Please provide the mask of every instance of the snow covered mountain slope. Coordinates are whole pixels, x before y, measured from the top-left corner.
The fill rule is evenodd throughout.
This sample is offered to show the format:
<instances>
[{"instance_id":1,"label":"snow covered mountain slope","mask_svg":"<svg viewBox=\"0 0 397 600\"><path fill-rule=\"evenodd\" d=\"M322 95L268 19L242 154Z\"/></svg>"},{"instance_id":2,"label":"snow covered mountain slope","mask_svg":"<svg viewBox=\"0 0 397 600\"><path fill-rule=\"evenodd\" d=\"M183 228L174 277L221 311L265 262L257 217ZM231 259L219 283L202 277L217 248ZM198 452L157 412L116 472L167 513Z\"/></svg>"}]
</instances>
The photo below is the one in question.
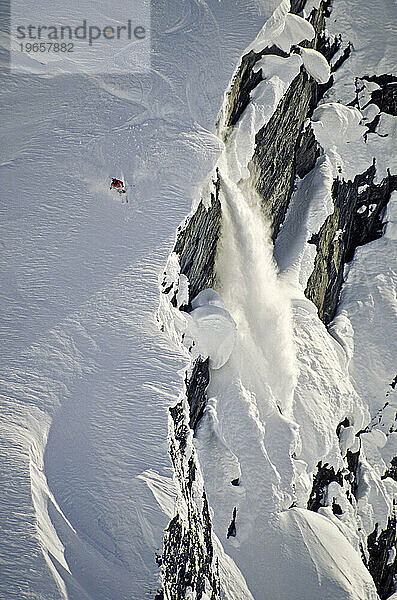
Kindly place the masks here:
<instances>
[{"instance_id":1,"label":"snow covered mountain slope","mask_svg":"<svg viewBox=\"0 0 397 600\"><path fill-rule=\"evenodd\" d=\"M386 600L395 590L396 408L395 192L397 171L393 159L396 107L392 70L396 61L391 1L371 2L261 0L156 2L152 3L152 69L147 75L42 77L31 73L17 76L2 69L2 188L4 193L2 229L2 334L0 596L10 599L69 600L218 600L294 600ZM128 204L107 189L112 176L128 181ZM175 230L181 219L173 252L169 255Z\"/></svg>"},{"instance_id":2,"label":"snow covered mountain slope","mask_svg":"<svg viewBox=\"0 0 397 600\"><path fill-rule=\"evenodd\" d=\"M174 493L167 444L167 407L176 401L180 386L178 371L186 365L186 358L161 335L154 320L158 302L157 275L166 259L174 232L196 195L196 190L219 156L219 141L211 131L226 87L241 53L276 6L276 1L261 8L251 0L232 6L186 0L152 4L152 69L149 74L98 77L17 75L1 70L2 137L1 332L2 345L0 551L0 598L30 600L151 598L159 587L156 552L161 552L163 532L168 520L145 481ZM124 176L130 189L128 205L108 190L110 178ZM111 3L103 3L105 11L112 12ZM6 67L7 54L3 49L2 60ZM82 15L87 3L79 2Z\"/></svg>"},{"instance_id":3,"label":"snow covered mountain slope","mask_svg":"<svg viewBox=\"0 0 397 600\"><path fill-rule=\"evenodd\" d=\"M171 413L171 454L183 454L194 429L194 450L189 446L189 468L175 467L180 499L172 524L187 532L195 527L190 518L192 468L212 511L213 538L222 544L222 553L186 535L173 552L189 547L189 557L206 554L206 571L217 575L225 553L232 558L254 598L363 599L387 598L395 592L396 554L396 402L395 398L396 264L394 191L397 187L394 159L396 106L392 70L396 61L395 40L385 33L391 29L390 7L384 2L374 14L359 2L350 13L346 4L336 13L325 3L307 6L304 13L314 27L293 15L304 7L282 2L242 58L227 92L218 122L218 133L226 145L191 217L181 227L163 278L159 317L172 338L185 346L193 363L186 375L185 396L178 404L180 414L185 409L185 421ZM228 591L220 573L221 593L216 580L192 577L197 563L193 559L181 570L176 569L170 538L166 533L162 569L164 598L244 598L244 592ZM198 298L210 309L215 303L237 327L220 364L212 335L219 336L219 347L224 348L224 334L191 329ZM376 50L376 61L362 32L361 12ZM201 500L196 506L202 520L199 531L207 527ZM340 39L329 37L328 22L334 35Z\"/></svg>"}]
</instances>

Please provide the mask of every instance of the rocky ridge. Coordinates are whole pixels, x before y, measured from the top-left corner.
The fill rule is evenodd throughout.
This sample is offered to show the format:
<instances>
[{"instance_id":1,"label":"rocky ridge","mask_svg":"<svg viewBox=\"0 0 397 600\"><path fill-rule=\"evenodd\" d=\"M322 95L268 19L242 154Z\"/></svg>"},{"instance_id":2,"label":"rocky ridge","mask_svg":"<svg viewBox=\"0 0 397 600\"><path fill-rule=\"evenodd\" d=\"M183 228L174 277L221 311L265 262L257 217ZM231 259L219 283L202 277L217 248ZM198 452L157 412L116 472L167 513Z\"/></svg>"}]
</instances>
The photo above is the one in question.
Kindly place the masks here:
<instances>
[{"instance_id":1,"label":"rocky ridge","mask_svg":"<svg viewBox=\"0 0 397 600\"><path fill-rule=\"evenodd\" d=\"M209 380L208 365L198 360L186 380L186 401L170 409L171 430L170 452L182 495L188 507L188 520L183 521L179 514L172 520L166 533L162 561L162 580L169 599L181 598L189 586L194 589L199 600L204 592L203 584L175 562L179 551L185 558L184 563L202 571L211 590L211 598L219 597L219 584L211 541L211 523L204 489L201 514L197 514L191 490L197 466L194 451L187 462L183 457L189 436L196 427L206 403L206 386ZM304 293L316 306L321 320L328 326L335 315L342 285L345 264L352 260L356 248L380 237L383 232L385 210L392 192L397 189L397 176L390 173L379 183L375 183L376 167L375 161L370 168L350 181L335 179L332 188L333 211L310 241L316 248L314 266ZM302 178L313 169L322 150L316 141L310 127L305 127L305 123L328 88L332 86L332 77L327 85L317 84L302 68L287 90L270 120L257 134L255 153L249 165L252 180L262 199L262 205L271 222L273 239L277 238L292 196L296 177ZM202 199L196 211L178 232L174 251L179 258L180 270L189 280L189 300L202 290L216 285L215 260L221 225L221 210L219 196L221 177L217 171L209 201ZM354 505L360 473L360 451L353 453L348 450L345 457L346 468L343 472L319 463L307 507L315 511L330 505L335 515L341 514L342 508L328 492L329 485L335 481L342 488L349 502ZM386 529L375 528L368 538L366 548L362 548L363 560L372 575L382 600L392 592L397 562L389 560L391 550L396 544L395 519L391 518ZM258 53L251 52L243 57L230 88L225 119L227 133L238 121L248 104L251 92L262 79L261 72L254 71L254 65L266 54L288 55L273 46ZM316 31L316 38L306 45L319 50L331 61L339 49L339 40L327 40L324 34L325 21L330 9L329 3L322 2L318 10L313 9L310 19ZM373 94L373 101L384 111L395 115L395 90L388 75L376 83L382 87ZM333 71L349 59L349 45L334 63ZM290 10L299 13L305 2L295 2ZM394 462L385 476L393 476ZM174 306L177 291L176 287L173 291ZM336 239L337 231L343 232Z\"/></svg>"}]
</instances>

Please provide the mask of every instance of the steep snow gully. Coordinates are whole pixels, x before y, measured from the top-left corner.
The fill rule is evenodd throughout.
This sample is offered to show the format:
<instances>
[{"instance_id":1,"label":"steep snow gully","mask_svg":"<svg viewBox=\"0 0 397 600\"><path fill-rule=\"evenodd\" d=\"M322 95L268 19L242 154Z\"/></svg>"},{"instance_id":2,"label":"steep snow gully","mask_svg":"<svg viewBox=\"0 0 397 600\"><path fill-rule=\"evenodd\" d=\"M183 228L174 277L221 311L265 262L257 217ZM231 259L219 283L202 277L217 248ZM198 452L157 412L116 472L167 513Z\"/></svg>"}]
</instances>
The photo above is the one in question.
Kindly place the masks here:
<instances>
[{"instance_id":1,"label":"steep snow gully","mask_svg":"<svg viewBox=\"0 0 397 600\"><path fill-rule=\"evenodd\" d=\"M395 141L395 105L389 76L395 60L392 41L380 50L377 37L391 25L390 6L384 1L374 13L361 2L307 2L281 2L242 58L226 94L216 130L222 152L187 220L178 229L176 244L162 276L159 321L173 341L184 349L189 360L183 394L170 410L169 439L177 500L165 535L158 598L287 600L386 599L395 594L397 485L394 467L397 451L395 375L397 305L395 291L397 170L392 158ZM380 58L372 59L372 43ZM361 28L364 19L368 30L365 37Z\"/></svg>"}]
</instances>

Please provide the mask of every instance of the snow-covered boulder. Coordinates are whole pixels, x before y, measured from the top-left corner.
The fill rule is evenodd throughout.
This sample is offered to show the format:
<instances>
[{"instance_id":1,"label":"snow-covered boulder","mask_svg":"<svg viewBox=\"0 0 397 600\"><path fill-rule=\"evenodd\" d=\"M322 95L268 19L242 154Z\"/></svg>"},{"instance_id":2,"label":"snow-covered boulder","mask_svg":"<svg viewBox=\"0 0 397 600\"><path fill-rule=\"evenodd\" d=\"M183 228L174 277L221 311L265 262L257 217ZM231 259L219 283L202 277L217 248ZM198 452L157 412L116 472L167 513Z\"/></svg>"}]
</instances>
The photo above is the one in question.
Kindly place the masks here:
<instances>
[{"instance_id":1,"label":"snow-covered boulder","mask_svg":"<svg viewBox=\"0 0 397 600\"><path fill-rule=\"evenodd\" d=\"M236 325L233 319L229 313L224 307L223 301L214 290L208 289L202 291L192 301L192 305L193 309L190 314L188 330L189 335L194 342L195 353L199 354L204 358L209 357L209 363L212 369L219 369L228 361L234 346L236 331Z\"/></svg>"},{"instance_id":2,"label":"snow-covered boulder","mask_svg":"<svg viewBox=\"0 0 397 600\"><path fill-rule=\"evenodd\" d=\"M195 309L199 307L206 306L210 305L219 307L225 309L224 303L222 299L216 291L210 288L203 290L192 299L191 304L192 309Z\"/></svg>"},{"instance_id":3,"label":"snow-covered boulder","mask_svg":"<svg viewBox=\"0 0 397 600\"><path fill-rule=\"evenodd\" d=\"M274 41L277 46L285 52L289 52L292 45L296 45L304 40L313 40L315 33L313 26L308 21L297 15L289 13L285 16L284 27L282 31Z\"/></svg>"},{"instance_id":4,"label":"snow-covered boulder","mask_svg":"<svg viewBox=\"0 0 397 600\"><path fill-rule=\"evenodd\" d=\"M313 129L317 140L321 146L325 149L344 144L360 138L365 131L365 127L361 124L362 116L359 110L353 107L348 107L339 103L327 103L321 105L315 109L311 120Z\"/></svg>"},{"instance_id":5,"label":"snow-covered boulder","mask_svg":"<svg viewBox=\"0 0 397 600\"><path fill-rule=\"evenodd\" d=\"M304 40L311 40L315 37L315 32L312 24L303 18L295 14L290 12L290 2L287 0L282 0L270 18L268 19L249 49L259 52L266 46L270 47L274 44L284 51L288 53L292 45L296 45Z\"/></svg>"},{"instance_id":6,"label":"snow-covered boulder","mask_svg":"<svg viewBox=\"0 0 397 600\"><path fill-rule=\"evenodd\" d=\"M322 84L327 83L330 77L330 66L327 60L321 53L316 50L307 48L300 48L299 50L302 61L304 66L306 70L318 83Z\"/></svg>"}]
</instances>

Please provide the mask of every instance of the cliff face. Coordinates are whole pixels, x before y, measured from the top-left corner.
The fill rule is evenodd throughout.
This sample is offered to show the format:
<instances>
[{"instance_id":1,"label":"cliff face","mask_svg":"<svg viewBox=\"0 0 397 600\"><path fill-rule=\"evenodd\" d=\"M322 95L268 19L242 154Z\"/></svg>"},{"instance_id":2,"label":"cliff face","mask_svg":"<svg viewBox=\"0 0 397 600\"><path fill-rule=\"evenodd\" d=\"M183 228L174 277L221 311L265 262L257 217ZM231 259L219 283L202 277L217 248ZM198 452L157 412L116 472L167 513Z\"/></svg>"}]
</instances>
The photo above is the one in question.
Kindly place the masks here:
<instances>
[{"instance_id":1,"label":"cliff face","mask_svg":"<svg viewBox=\"0 0 397 600\"><path fill-rule=\"evenodd\" d=\"M302 125L331 83L324 85L319 84L302 69L290 85L269 121L257 134L255 152L249 165L252 179L258 192L263 200L263 207L271 221L273 239L276 238L286 213L294 187L295 178L297 174L301 176L312 169L319 152L318 148L312 146L308 154L306 135L302 130ZM258 53L251 52L243 58L230 91L228 109L225 120L227 127L234 127L248 103L249 93L264 79L260 72L253 71L256 64L265 54L275 54L286 58L286 53L273 46ZM331 43L324 37L325 15L327 11L327 4L322 2L320 10L314 10L310 19L316 33L315 38L310 42L306 42L301 45L318 50L330 61L339 48L337 40ZM292 12L301 10L301 4L291 8Z\"/></svg>"},{"instance_id":2,"label":"cliff face","mask_svg":"<svg viewBox=\"0 0 397 600\"><path fill-rule=\"evenodd\" d=\"M183 597L190 586L199 600L204 593L202 573L207 583L207 595L214 599L220 597L219 579L215 562L207 498L203 489L198 512L192 493L197 458L193 452L187 463L184 456L189 426L195 432L207 402L206 389L210 380L210 370L206 361L198 359L186 380L186 404L181 402L171 409L170 453L183 498L187 506L187 521L177 514L170 524L166 533L162 563L162 577L167 599L175 600ZM397 189L397 176L390 173L381 181L377 181L377 167L375 161L368 169L348 180L335 176L331 192L333 209L309 241L315 250L312 270L304 291L306 297L314 304L323 323L328 326L335 316L344 279L344 266L353 259L356 248L381 237L384 230L385 211L393 191ZM270 119L256 134L254 153L248 165L250 181L260 196L264 213L270 222L272 238L276 239L283 224L298 178L302 179L312 170L323 151L306 122L321 99L333 83L333 76L327 84L318 84L302 67L282 97ZM201 202L196 211L178 232L174 251L179 258L180 272L189 279L189 302L186 309L190 311L190 301L203 289L216 286L215 262L221 231L222 214L220 196L223 175L217 171L213 178L213 188ZM338 469L319 460L311 492L307 499L307 508L313 512L330 506L335 517L344 512L330 491L335 483L341 488L353 510L357 508L361 463L360 448L355 453L348 449L341 455L345 467ZM261 72L254 67L267 53L283 57L289 56L274 45L259 52L252 51L244 56L232 82L223 114L225 141L230 135L247 108L252 93L264 78ZM392 516L382 530L377 524L361 550L364 563L372 575L380 597L384 600L393 590L396 561L389 558L396 541L395 520ZM323 2L318 10L313 9L310 19L316 33L313 41L301 45L319 50L330 61L335 57L333 71L349 60L350 46L340 51L339 41L325 39L324 30L330 6ZM395 115L395 87L388 76L375 81L380 87L372 93L372 100L385 112ZM227 538L235 535L236 508ZM368 132L375 132L380 118L367 124ZM348 419L335 427L337 435L350 424ZM306 2L294 2L291 11L300 12ZM389 477L393 477L394 458L391 463ZM171 302L176 306L176 286Z\"/></svg>"},{"instance_id":3,"label":"cliff face","mask_svg":"<svg viewBox=\"0 0 397 600\"><path fill-rule=\"evenodd\" d=\"M320 152L319 148L310 130L302 131L302 125L320 99L328 85L320 85L302 69L299 75L294 79L270 120L257 134L255 154L249 166L256 187L263 200L263 208L270 216L274 238L276 237L284 218L294 187L294 181L297 174L302 177L312 169ZM217 244L220 232L221 212L219 199L220 179L217 173L213 191L209 193L210 198L204 198L184 228L179 231L174 249L179 258L182 273L188 277L190 282L189 291L191 299L204 288L213 286L216 275L214 267ZM261 71L254 72L254 67L264 55L273 54L283 57L289 56L274 45L258 53L252 51L243 57L234 77L228 96L224 117L226 137L239 120L249 102L250 94L263 79ZM321 50L329 59L337 52L338 44L336 40L330 44L324 37L325 15L328 9L326 3L322 3L321 8L313 11L312 22L316 32L315 40L305 45ZM302 3L296 3L295 11L300 12Z\"/></svg>"},{"instance_id":4,"label":"cliff face","mask_svg":"<svg viewBox=\"0 0 397 600\"><path fill-rule=\"evenodd\" d=\"M164 598L174 600L185 598L188 591L196 598L200 599L204 597L213 600L221 600L218 568L212 540L212 527L207 498L197 473L196 455L191 443L191 432L186 419L186 410L182 401L170 409L170 454L176 477L179 484L182 501L176 514L169 524L165 532L163 553L159 561L161 567L163 588L156 597L160 600ZM193 371L193 378L198 372Z\"/></svg>"},{"instance_id":5,"label":"cliff face","mask_svg":"<svg viewBox=\"0 0 397 600\"><path fill-rule=\"evenodd\" d=\"M209 287L213 287L215 279L215 261L217 245L220 233L221 219L221 208L219 198L220 181L218 173L212 183L213 191L209 192L211 205L207 206L202 200L196 211L191 217L185 227L178 232L174 250L178 257L180 266L180 272L189 278L189 292L190 298L194 297L202 290Z\"/></svg>"},{"instance_id":6,"label":"cliff face","mask_svg":"<svg viewBox=\"0 0 397 600\"><path fill-rule=\"evenodd\" d=\"M317 306L319 316L326 325L335 317L340 292L343 282L344 265L352 260L356 248L382 236L384 224L383 219L384 213L392 192L397 189L397 176L388 175L379 185L374 183L376 168L374 163L367 171L356 176L353 181L335 180L332 189L332 195L334 206L334 212L326 220L317 234L313 236L311 241L316 247L316 256L312 273L309 278L304 294ZM338 231L342 232L340 236L335 235Z\"/></svg>"}]
</instances>

